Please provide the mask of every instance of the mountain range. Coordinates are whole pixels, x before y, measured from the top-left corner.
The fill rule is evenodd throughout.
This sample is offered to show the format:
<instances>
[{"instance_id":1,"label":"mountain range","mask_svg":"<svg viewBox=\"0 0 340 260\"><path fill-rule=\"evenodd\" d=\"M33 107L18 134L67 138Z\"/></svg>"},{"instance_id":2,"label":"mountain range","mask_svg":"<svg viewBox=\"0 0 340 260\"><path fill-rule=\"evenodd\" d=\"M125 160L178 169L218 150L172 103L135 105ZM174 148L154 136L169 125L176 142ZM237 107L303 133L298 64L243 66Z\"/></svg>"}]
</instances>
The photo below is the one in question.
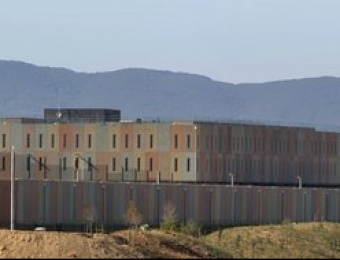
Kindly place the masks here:
<instances>
[{"instance_id":1,"label":"mountain range","mask_svg":"<svg viewBox=\"0 0 340 260\"><path fill-rule=\"evenodd\" d=\"M299 125L332 128L340 128L340 78L326 76L322 77L284 80L261 83L247 83L237 84L215 81L206 76L177 72L154 70L139 68L130 68L107 72L87 73L76 72L65 68L43 67L19 61L10 61L0 60L0 102L1 106L0 117L42 117L44 108L97 108L120 109L122 114L122 119L132 119L159 120L163 121L174 120L228 121L254 122L284 125Z\"/></svg>"}]
</instances>

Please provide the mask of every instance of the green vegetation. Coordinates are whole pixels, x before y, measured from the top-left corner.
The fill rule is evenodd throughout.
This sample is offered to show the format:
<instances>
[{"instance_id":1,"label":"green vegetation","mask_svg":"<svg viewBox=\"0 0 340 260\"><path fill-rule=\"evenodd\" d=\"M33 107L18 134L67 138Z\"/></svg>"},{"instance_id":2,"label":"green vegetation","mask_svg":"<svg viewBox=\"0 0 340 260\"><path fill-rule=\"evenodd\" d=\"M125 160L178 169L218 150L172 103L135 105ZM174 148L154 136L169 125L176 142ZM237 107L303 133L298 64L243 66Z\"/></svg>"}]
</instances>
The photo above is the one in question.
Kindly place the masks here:
<instances>
[{"instance_id":1,"label":"green vegetation","mask_svg":"<svg viewBox=\"0 0 340 260\"><path fill-rule=\"evenodd\" d=\"M137 229L140 224L142 223L143 217L141 213L139 211L136 205L133 201L130 201L129 204L125 217L125 219L128 225L133 228L136 229Z\"/></svg>"},{"instance_id":2,"label":"green vegetation","mask_svg":"<svg viewBox=\"0 0 340 260\"><path fill-rule=\"evenodd\" d=\"M186 223L184 224L179 222L177 218L177 214L176 209L173 204L174 203L168 202L164 205L163 212L163 220L160 224L160 229L164 231L180 232L193 237L200 237L201 235L202 229L202 225L199 223L192 220L190 220Z\"/></svg>"},{"instance_id":3,"label":"green vegetation","mask_svg":"<svg viewBox=\"0 0 340 260\"><path fill-rule=\"evenodd\" d=\"M147 232L142 233L148 237L147 241L156 240L152 243L155 247L152 251L150 246L146 247L145 243L135 244L135 241L138 236L137 233L133 239L130 234L128 239L136 248L138 252L153 258L166 257L170 255L168 250L182 254L191 255L200 258L269 258L273 259L286 258L340 258L340 224L336 223L319 222L303 223L296 224L286 220L280 224L272 225L233 227L218 230L212 233L206 235L202 235L202 225L196 222L189 220L185 225L180 223L177 218L176 210L171 203L167 203L164 208L163 220L160 225L160 230L165 231L164 236L161 240L161 232L156 239ZM142 216L133 202L130 202L125 218L128 224L136 230L142 221ZM200 251L195 250L199 245ZM166 238L166 234L171 236Z\"/></svg>"},{"instance_id":4,"label":"green vegetation","mask_svg":"<svg viewBox=\"0 0 340 260\"><path fill-rule=\"evenodd\" d=\"M239 227L227 228L210 234L205 237L207 243L217 246L230 254L234 258L340 258L340 224L336 223L317 222L309 223L302 223L298 224L286 222L278 225L271 225L247 227Z\"/></svg>"},{"instance_id":5,"label":"green vegetation","mask_svg":"<svg viewBox=\"0 0 340 260\"><path fill-rule=\"evenodd\" d=\"M190 220L184 225L182 225L180 231L185 234L194 237L200 237L201 235L202 229L202 225L194 221Z\"/></svg>"},{"instance_id":6,"label":"green vegetation","mask_svg":"<svg viewBox=\"0 0 340 260\"><path fill-rule=\"evenodd\" d=\"M168 220L164 220L160 225L160 229L164 231L168 231L179 232L181 228L180 227L180 223L175 219L166 219Z\"/></svg>"}]
</instances>

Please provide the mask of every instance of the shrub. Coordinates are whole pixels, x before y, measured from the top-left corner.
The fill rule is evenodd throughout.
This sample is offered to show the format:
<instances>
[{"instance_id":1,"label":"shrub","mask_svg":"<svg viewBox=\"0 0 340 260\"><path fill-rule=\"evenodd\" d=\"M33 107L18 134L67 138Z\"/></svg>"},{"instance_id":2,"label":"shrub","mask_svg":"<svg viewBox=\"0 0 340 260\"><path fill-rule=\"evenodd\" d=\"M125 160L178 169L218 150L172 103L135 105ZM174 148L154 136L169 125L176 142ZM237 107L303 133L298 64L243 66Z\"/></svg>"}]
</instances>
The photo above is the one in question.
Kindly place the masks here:
<instances>
[{"instance_id":1,"label":"shrub","mask_svg":"<svg viewBox=\"0 0 340 260\"><path fill-rule=\"evenodd\" d=\"M183 232L185 234L195 237L199 237L201 235L202 225L192 220L189 220L187 224L182 226L181 227L181 232Z\"/></svg>"},{"instance_id":2,"label":"shrub","mask_svg":"<svg viewBox=\"0 0 340 260\"><path fill-rule=\"evenodd\" d=\"M172 231L179 232L181 230L179 222L175 219L167 219L163 221L160 225L160 229L163 230L168 231Z\"/></svg>"},{"instance_id":3,"label":"shrub","mask_svg":"<svg viewBox=\"0 0 340 260\"><path fill-rule=\"evenodd\" d=\"M163 213L163 219L164 219L160 225L160 229L170 231L174 231L179 232L180 230L180 225L177 219L176 209L172 203L168 201L164 206Z\"/></svg>"},{"instance_id":4,"label":"shrub","mask_svg":"<svg viewBox=\"0 0 340 260\"><path fill-rule=\"evenodd\" d=\"M129 224L129 226L135 228L133 229L137 229L138 225L140 225L141 224L143 219L142 215L138 210L136 204L132 201L130 201L125 217L127 224Z\"/></svg>"}]
</instances>

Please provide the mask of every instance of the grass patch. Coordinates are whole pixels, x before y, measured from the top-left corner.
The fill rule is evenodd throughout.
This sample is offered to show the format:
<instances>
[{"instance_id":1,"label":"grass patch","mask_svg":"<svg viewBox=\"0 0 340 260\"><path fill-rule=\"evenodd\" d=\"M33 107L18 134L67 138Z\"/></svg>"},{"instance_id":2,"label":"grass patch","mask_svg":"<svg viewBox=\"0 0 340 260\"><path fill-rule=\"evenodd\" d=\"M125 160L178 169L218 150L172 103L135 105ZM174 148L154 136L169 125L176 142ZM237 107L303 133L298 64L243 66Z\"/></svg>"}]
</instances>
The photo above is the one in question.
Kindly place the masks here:
<instances>
[{"instance_id":1,"label":"grass patch","mask_svg":"<svg viewBox=\"0 0 340 260\"><path fill-rule=\"evenodd\" d=\"M296 223L285 222L277 225L271 225L239 227L227 228L221 231L212 233L206 236L206 241L211 244L222 248L234 258L324 258L340 258L340 224L336 223L318 222L294 224Z\"/></svg>"}]
</instances>

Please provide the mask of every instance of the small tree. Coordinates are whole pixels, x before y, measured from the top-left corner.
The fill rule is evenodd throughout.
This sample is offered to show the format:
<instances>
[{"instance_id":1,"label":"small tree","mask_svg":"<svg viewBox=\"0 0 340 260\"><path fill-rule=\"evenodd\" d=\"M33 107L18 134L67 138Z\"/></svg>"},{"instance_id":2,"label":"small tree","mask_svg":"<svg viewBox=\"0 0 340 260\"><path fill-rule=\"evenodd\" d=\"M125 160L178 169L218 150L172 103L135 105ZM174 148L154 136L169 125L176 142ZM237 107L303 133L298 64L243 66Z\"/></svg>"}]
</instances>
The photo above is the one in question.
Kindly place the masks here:
<instances>
[{"instance_id":1,"label":"small tree","mask_svg":"<svg viewBox=\"0 0 340 260\"><path fill-rule=\"evenodd\" d=\"M138 210L136 204L131 200L129 203L129 205L126 213L125 218L126 221L129 226L135 228L133 229L137 229L140 224L141 224L143 219L142 215Z\"/></svg>"},{"instance_id":2,"label":"small tree","mask_svg":"<svg viewBox=\"0 0 340 260\"><path fill-rule=\"evenodd\" d=\"M173 203L169 201L164 205L163 214L163 220L160 226L160 228L164 230L175 231L179 231L180 227L179 223L177 220L177 216L176 209L173 204Z\"/></svg>"},{"instance_id":3,"label":"small tree","mask_svg":"<svg viewBox=\"0 0 340 260\"><path fill-rule=\"evenodd\" d=\"M89 204L85 204L83 207L83 219L85 220L86 228L86 232L91 234L92 236L93 230L93 223L95 222L96 218L96 216L94 208Z\"/></svg>"},{"instance_id":4,"label":"small tree","mask_svg":"<svg viewBox=\"0 0 340 260\"><path fill-rule=\"evenodd\" d=\"M137 231L138 230L138 226L142 223L142 215L138 210L136 204L131 200L130 199L129 205L127 211L125 215L125 219L130 228L129 232L129 242L133 244L133 239L131 239L131 227L133 228Z\"/></svg>"}]
</instances>

